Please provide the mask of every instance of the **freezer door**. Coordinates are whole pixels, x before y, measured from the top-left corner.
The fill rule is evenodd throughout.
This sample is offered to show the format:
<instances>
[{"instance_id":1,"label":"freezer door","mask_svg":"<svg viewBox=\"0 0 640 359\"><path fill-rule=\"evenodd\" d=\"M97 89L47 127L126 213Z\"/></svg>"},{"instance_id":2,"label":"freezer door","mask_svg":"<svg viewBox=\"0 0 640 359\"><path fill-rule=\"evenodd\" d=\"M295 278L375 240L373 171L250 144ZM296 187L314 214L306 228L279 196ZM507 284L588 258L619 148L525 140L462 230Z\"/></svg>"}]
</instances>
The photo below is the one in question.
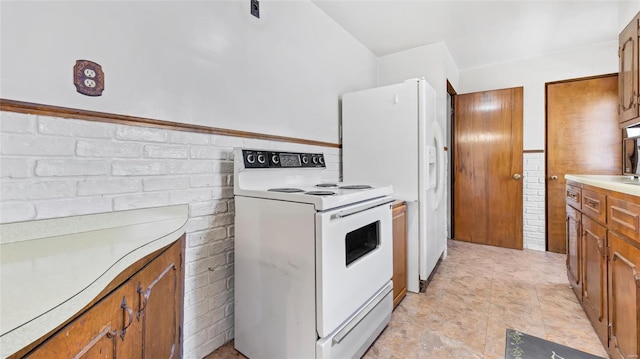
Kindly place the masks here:
<instances>
[{"instance_id":1,"label":"freezer door","mask_svg":"<svg viewBox=\"0 0 640 359\"><path fill-rule=\"evenodd\" d=\"M342 104L342 138L343 172L345 182L392 184L394 189L394 197L409 200L418 200L419 190L418 180L419 156L418 139L419 135L418 122L418 80L409 80L400 84L393 85L344 94Z\"/></svg>"}]
</instances>

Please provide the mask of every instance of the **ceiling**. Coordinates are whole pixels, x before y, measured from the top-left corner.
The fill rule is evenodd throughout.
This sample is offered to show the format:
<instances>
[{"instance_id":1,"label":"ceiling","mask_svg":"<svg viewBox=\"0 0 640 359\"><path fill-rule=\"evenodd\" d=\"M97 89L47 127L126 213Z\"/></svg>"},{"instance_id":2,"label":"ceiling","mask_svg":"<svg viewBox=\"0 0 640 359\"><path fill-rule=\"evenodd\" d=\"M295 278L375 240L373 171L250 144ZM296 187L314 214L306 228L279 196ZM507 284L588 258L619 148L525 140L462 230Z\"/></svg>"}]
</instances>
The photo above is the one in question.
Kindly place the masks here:
<instances>
[{"instance_id":1,"label":"ceiling","mask_svg":"<svg viewBox=\"0 0 640 359\"><path fill-rule=\"evenodd\" d=\"M520 0L500 1L459 1L455 0L445 1L424 0L420 1L397 0L383 1L353 0L311 0L324 12L375 54L381 56L423 45L444 41L459 69L463 69L556 52L561 50L617 40L619 30L618 1L552 1L524 1Z\"/></svg>"}]
</instances>

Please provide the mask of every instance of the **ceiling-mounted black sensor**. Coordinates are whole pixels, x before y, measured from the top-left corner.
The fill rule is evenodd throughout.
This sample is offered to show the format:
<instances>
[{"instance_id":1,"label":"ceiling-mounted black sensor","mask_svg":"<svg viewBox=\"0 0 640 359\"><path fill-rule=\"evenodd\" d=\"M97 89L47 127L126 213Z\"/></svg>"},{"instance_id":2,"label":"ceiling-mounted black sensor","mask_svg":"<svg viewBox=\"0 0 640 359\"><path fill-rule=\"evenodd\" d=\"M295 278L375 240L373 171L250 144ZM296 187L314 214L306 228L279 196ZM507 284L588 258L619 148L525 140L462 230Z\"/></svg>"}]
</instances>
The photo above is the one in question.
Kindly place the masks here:
<instances>
[{"instance_id":1,"label":"ceiling-mounted black sensor","mask_svg":"<svg viewBox=\"0 0 640 359\"><path fill-rule=\"evenodd\" d=\"M259 18L260 18L259 11L259 1L257 0L251 0L251 14L256 17Z\"/></svg>"}]
</instances>

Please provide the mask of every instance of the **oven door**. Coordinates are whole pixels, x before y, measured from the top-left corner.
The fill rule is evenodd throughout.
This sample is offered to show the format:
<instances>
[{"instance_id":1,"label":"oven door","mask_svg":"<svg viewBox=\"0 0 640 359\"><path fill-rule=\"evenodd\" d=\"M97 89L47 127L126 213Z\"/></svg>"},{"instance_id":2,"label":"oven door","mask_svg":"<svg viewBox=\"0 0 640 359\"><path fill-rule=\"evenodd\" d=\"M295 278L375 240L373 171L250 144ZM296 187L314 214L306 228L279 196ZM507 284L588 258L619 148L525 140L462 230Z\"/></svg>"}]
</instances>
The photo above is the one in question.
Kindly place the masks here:
<instances>
[{"instance_id":1,"label":"oven door","mask_svg":"<svg viewBox=\"0 0 640 359\"><path fill-rule=\"evenodd\" d=\"M383 287L392 278L392 224L391 199L387 197L316 214L316 262L317 328L319 337L325 337L334 331Z\"/></svg>"}]
</instances>

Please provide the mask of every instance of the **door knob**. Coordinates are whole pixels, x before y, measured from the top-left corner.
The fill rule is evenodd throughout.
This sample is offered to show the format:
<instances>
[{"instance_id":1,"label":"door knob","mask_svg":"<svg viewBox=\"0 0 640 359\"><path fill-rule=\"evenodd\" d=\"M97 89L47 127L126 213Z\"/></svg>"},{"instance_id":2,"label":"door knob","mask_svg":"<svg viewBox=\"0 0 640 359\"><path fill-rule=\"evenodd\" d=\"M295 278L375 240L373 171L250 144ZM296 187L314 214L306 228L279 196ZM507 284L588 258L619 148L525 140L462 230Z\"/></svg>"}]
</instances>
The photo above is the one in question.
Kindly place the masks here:
<instances>
[{"instance_id":1,"label":"door knob","mask_svg":"<svg viewBox=\"0 0 640 359\"><path fill-rule=\"evenodd\" d=\"M516 180L519 180L523 177L519 174L517 173L513 175L512 178Z\"/></svg>"},{"instance_id":2,"label":"door knob","mask_svg":"<svg viewBox=\"0 0 640 359\"><path fill-rule=\"evenodd\" d=\"M551 180L557 180L558 178L558 176L554 175L552 175L551 178Z\"/></svg>"}]
</instances>

